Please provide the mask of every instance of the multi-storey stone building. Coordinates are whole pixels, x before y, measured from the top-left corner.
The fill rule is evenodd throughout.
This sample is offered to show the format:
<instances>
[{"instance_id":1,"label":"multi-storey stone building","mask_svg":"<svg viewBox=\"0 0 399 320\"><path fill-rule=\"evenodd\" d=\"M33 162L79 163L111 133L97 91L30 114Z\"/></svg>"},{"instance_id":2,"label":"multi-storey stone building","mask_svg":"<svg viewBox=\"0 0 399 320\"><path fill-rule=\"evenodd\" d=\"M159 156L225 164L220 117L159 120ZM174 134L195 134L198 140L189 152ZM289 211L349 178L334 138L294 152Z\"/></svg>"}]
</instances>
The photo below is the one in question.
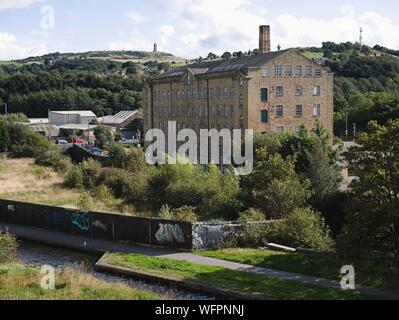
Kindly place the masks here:
<instances>
[{"instance_id":1,"label":"multi-storey stone building","mask_svg":"<svg viewBox=\"0 0 399 320\"><path fill-rule=\"evenodd\" d=\"M273 132L297 132L302 124L311 130L318 119L333 137L333 73L327 68L306 57L294 49L274 52L270 52L270 27L261 25L260 34L259 55L199 63L181 67L168 71L151 82L144 90L144 123L145 131L152 128L167 130L169 121L176 121L178 130L189 128L199 131L201 129L252 129L256 132L266 133Z\"/></svg>"}]
</instances>

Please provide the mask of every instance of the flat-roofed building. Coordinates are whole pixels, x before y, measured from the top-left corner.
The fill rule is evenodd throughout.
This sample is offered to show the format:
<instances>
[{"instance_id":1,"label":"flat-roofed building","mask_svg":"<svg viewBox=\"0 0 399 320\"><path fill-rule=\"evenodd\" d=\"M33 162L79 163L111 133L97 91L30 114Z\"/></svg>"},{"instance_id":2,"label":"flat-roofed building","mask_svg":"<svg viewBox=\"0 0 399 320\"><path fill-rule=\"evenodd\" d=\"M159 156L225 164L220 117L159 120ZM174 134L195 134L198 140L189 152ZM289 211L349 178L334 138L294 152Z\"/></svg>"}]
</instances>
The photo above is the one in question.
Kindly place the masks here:
<instances>
[{"instance_id":1,"label":"flat-roofed building","mask_svg":"<svg viewBox=\"0 0 399 320\"><path fill-rule=\"evenodd\" d=\"M90 124L97 119L96 115L91 111L50 111L49 114L49 120L50 124L57 126L60 126L68 124L73 124L88 125Z\"/></svg>"}]
</instances>

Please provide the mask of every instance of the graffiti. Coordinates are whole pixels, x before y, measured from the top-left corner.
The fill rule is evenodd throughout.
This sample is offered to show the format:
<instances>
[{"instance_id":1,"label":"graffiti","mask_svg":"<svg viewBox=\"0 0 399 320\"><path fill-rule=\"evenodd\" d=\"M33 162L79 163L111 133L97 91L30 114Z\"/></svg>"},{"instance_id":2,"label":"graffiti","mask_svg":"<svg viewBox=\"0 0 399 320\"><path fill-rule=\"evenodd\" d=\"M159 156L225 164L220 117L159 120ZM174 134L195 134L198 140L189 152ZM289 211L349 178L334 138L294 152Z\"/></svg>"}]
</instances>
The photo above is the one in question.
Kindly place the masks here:
<instances>
[{"instance_id":1,"label":"graffiti","mask_svg":"<svg viewBox=\"0 0 399 320\"><path fill-rule=\"evenodd\" d=\"M13 205L8 205L8 212L11 213L15 213L15 206Z\"/></svg>"},{"instance_id":2,"label":"graffiti","mask_svg":"<svg viewBox=\"0 0 399 320\"><path fill-rule=\"evenodd\" d=\"M53 212L52 215L52 221L54 225L59 225L63 224L64 220L64 215L60 212Z\"/></svg>"},{"instance_id":3,"label":"graffiti","mask_svg":"<svg viewBox=\"0 0 399 320\"><path fill-rule=\"evenodd\" d=\"M102 231L107 232L107 225L102 222L98 220L97 220L93 222L93 226L98 228L99 229L104 230Z\"/></svg>"},{"instance_id":4,"label":"graffiti","mask_svg":"<svg viewBox=\"0 0 399 320\"><path fill-rule=\"evenodd\" d=\"M72 213L71 218L71 220L72 224L79 228L82 231L89 231L90 229L90 217L88 213Z\"/></svg>"},{"instance_id":5,"label":"graffiti","mask_svg":"<svg viewBox=\"0 0 399 320\"><path fill-rule=\"evenodd\" d=\"M175 225L167 224L161 224L159 225L159 229L155 235L156 239L161 243L172 243L176 241L180 243L184 243L185 241L183 232L180 226L176 224Z\"/></svg>"},{"instance_id":6,"label":"graffiti","mask_svg":"<svg viewBox=\"0 0 399 320\"><path fill-rule=\"evenodd\" d=\"M206 249L218 247L222 242L229 238L234 237L235 232L234 227L230 226L227 224L219 224L197 223L193 223L192 228L193 249Z\"/></svg>"}]
</instances>

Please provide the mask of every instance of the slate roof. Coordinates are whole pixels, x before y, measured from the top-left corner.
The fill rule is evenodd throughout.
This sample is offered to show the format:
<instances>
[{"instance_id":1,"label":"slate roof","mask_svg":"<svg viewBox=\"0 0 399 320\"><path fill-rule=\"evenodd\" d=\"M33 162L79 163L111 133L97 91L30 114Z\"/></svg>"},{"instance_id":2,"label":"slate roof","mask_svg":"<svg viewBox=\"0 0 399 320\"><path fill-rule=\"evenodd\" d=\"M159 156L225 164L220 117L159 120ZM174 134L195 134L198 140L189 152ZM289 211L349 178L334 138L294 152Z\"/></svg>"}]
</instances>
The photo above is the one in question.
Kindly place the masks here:
<instances>
[{"instance_id":1,"label":"slate roof","mask_svg":"<svg viewBox=\"0 0 399 320\"><path fill-rule=\"evenodd\" d=\"M182 76L190 70L194 75L205 74L224 73L229 72L236 71L247 68L254 68L259 67L264 64L287 52L289 50L281 50L283 51L271 52L266 54L250 56L246 57L238 58L227 59L214 61L205 61L203 62L176 68L168 71L156 78L155 80L162 80L170 78L178 77Z\"/></svg>"}]
</instances>

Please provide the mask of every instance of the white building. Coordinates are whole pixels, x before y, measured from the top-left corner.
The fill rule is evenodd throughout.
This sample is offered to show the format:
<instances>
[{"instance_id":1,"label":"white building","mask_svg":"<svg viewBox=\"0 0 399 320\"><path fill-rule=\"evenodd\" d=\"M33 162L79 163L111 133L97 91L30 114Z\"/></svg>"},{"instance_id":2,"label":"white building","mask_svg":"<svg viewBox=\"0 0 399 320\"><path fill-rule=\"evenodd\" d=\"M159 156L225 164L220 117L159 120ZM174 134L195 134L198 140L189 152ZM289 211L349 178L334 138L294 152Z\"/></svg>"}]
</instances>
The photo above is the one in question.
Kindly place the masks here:
<instances>
[{"instance_id":1,"label":"white building","mask_svg":"<svg viewBox=\"0 0 399 320\"><path fill-rule=\"evenodd\" d=\"M61 126L65 125L70 124L89 125L92 121L97 119L96 115L91 111L50 111L49 116L49 120L50 124L57 126Z\"/></svg>"}]
</instances>

